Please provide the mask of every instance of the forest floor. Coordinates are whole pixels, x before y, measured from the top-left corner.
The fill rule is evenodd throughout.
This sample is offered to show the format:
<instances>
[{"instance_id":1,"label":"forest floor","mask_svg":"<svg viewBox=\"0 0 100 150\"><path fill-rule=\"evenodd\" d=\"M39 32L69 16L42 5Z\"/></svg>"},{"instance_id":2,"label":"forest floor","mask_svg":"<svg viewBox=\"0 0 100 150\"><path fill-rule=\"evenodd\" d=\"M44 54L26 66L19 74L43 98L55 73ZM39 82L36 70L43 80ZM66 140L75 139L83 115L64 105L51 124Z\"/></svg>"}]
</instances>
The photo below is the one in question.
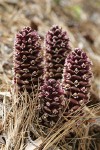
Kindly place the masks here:
<instances>
[{"instance_id":1,"label":"forest floor","mask_svg":"<svg viewBox=\"0 0 100 150\"><path fill-rule=\"evenodd\" d=\"M63 29L67 31L70 38L72 49L76 47L79 47L83 49L88 55L91 60L92 60L93 64L92 68L94 77L92 83L92 90L94 97L90 97L93 99L93 104L100 102L100 0L88 0L90 1L84 0L40 0L0 0L0 106L1 110L0 119L2 125L2 108L5 94L8 98L9 97L12 86L13 72L13 51L15 34L21 29L25 26L30 26L34 29L37 30L43 41L47 31L49 30L51 26L56 24L57 25L61 26ZM4 143L3 138L1 143ZM100 112L97 114L100 115ZM1 141L1 136L0 139Z\"/></svg>"}]
</instances>

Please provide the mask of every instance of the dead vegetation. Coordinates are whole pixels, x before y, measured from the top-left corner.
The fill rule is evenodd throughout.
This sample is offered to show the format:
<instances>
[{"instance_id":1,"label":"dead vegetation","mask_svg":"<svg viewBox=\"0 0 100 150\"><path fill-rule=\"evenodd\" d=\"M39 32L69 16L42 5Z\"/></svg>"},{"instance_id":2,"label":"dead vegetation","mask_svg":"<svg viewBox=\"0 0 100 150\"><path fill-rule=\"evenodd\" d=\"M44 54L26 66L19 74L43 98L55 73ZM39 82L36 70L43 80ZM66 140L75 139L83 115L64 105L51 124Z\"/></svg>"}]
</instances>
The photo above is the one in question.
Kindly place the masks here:
<instances>
[{"instance_id":1,"label":"dead vegetation","mask_svg":"<svg viewBox=\"0 0 100 150\"><path fill-rule=\"evenodd\" d=\"M92 0L88 2L88 4L86 0L65 1L67 0L29 0L31 1L25 0L1 0L0 3L0 84L1 82L0 91L0 144L2 150L21 150L26 148L28 150L27 145L30 147L38 147L35 149L42 150L59 149L64 150L69 149L82 150L99 150L100 148L99 139L100 141L100 126L99 128L100 120L100 62L100 50L99 52L100 44L100 33L99 35L100 27L100 20L99 22L100 9L99 11L100 4L99 0L94 1ZM26 92L20 96L22 102L19 108L17 104L19 100L16 94L12 90L14 86L12 83L13 73L13 64L12 60L13 56L13 47L14 37L17 31L26 26L30 26L39 32L42 40L47 31L53 24L61 25L68 33L70 37L72 47L79 47L84 49L88 54L93 63L93 68L94 77L92 85L92 93L90 101L91 106L83 106L79 109L84 110L84 115L79 118L80 114L80 110L76 111L74 115L74 119L68 120L63 114L61 120L55 125L53 129L46 129L48 134L43 133L43 127L39 126L38 119L35 117L37 101L37 95L32 102ZM35 138L38 141L34 142ZM66 134L68 137L64 138ZM91 139L91 133L92 135L92 142ZM97 129L95 132L95 128ZM73 133L77 133L76 135Z\"/></svg>"}]
</instances>

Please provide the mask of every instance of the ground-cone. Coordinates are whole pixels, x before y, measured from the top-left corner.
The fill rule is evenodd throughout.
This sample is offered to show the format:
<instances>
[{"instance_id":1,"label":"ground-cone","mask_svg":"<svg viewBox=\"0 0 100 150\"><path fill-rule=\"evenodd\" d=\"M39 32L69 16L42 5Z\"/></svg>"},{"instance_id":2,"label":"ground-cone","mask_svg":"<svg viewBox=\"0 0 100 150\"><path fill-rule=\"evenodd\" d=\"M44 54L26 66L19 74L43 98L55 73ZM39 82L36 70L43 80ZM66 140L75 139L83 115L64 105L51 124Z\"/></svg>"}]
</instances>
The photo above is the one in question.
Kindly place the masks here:
<instances>
[{"instance_id":1,"label":"ground-cone","mask_svg":"<svg viewBox=\"0 0 100 150\"><path fill-rule=\"evenodd\" d=\"M89 92L91 85L91 76L92 78L91 65L92 64L91 62L87 56L85 52L78 48L77 47L74 51L69 54L65 61L63 73L62 86L64 87L66 96L66 100L70 101L69 102L69 106L67 110L72 111L77 110L75 109L79 108L80 104L84 104L88 102L89 98L89 96L90 92Z\"/></svg>"},{"instance_id":2,"label":"ground-cone","mask_svg":"<svg viewBox=\"0 0 100 150\"><path fill-rule=\"evenodd\" d=\"M43 73L42 62L41 49L40 38L37 32L33 30L29 27L26 27L21 30L21 31L17 33L15 40L14 51L14 82L19 90L20 93L26 89L28 93L30 93L35 90L37 89L38 85L39 78L41 81L41 77Z\"/></svg>"},{"instance_id":3,"label":"ground-cone","mask_svg":"<svg viewBox=\"0 0 100 150\"><path fill-rule=\"evenodd\" d=\"M64 111L65 105L64 92L59 82L54 79L49 79L48 81L44 82L43 86L41 86L39 95L40 101L40 109L41 107L40 117L42 121L42 125L43 124L50 126L49 125L51 126L59 119L62 112Z\"/></svg>"},{"instance_id":4,"label":"ground-cone","mask_svg":"<svg viewBox=\"0 0 100 150\"><path fill-rule=\"evenodd\" d=\"M58 80L62 78L63 68L63 64L64 66L65 59L67 55L70 51L69 40L69 38L66 32L61 30L63 29L57 26L53 26L48 32L46 36L45 43L46 48L44 53L45 59L45 66L44 73L45 79L54 78L56 80Z\"/></svg>"}]
</instances>

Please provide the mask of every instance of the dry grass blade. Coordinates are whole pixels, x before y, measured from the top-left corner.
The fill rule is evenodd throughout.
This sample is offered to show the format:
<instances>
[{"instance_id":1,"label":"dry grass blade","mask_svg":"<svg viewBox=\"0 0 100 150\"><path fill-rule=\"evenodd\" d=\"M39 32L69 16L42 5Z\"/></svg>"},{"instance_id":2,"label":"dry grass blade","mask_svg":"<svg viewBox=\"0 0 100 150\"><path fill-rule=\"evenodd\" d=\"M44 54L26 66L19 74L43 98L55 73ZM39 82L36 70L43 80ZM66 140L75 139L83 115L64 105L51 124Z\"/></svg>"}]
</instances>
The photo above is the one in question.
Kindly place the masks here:
<instances>
[{"instance_id":1,"label":"dry grass blade","mask_svg":"<svg viewBox=\"0 0 100 150\"><path fill-rule=\"evenodd\" d=\"M39 144L36 149L41 150L49 150L49 148L53 148L58 146L63 148L66 147L66 140L70 140L67 143L67 148L72 142L74 147L75 146L76 146L77 141L81 141L78 144L79 150L84 150L86 146L89 147L90 145L91 138L89 135L89 129L91 125L92 125L94 121L97 122L98 118L97 114L100 112L100 103L87 107L86 105L82 105L77 111L73 113L73 112L68 116L62 115L62 116L58 121L53 128L44 128L39 124L38 119L39 121L38 114L36 118L36 116L38 100L38 93L37 91L37 95L34 96L34 100L30 98L26 91L25 90L23 94L19 94L16 91L16 95L12 90L12 96L11 98L12 102L10 105L9 102L5 99L4 107L5 106L4 112L5 116L3 124L4 126L4 130L7 136L6 145L1 149L4 150L21 150L25 148L23 147L26 147L28 143L27 142L29 141L34 144L34 139L41 137L42 143L39 147ZM71 138L69 137L65 137L71 133L69 132L74 132L76 133L75 137ZM84 114L82 116L81 113L83 110ZM62 144L62 139L64 139L64 141ZM9 108L9 111L5 110ZM43 133L47 132L47 135ZM33 140L32 137L31 137L33 134ZM67 118L72 118L70 119Z\"/></svg>"},{"instance_id":2,"label":"dry grass blade","mask_svg":"<svg viewBox=\"0 0 100 150\"><path fill-rule=\"evenodd\" d=\"M34 115L34 111L33 110L35 105L33 101L30 98L28 94L27 96L26 90L23 94L22 96L20 93L20 96L16 95L13 93L12 98L12 105L9 112L7 114L7 110L5 113L7 118L5 118L4 125L5 131L7 135L7 139L5 147L5 150L7 149L9 150L10 148L10 150L14 148L14 150L22 149L24 148L20 148L25 146L25 137L29 129L29 127L31 123L32 119Z\"/></svg>"}]
</instances>

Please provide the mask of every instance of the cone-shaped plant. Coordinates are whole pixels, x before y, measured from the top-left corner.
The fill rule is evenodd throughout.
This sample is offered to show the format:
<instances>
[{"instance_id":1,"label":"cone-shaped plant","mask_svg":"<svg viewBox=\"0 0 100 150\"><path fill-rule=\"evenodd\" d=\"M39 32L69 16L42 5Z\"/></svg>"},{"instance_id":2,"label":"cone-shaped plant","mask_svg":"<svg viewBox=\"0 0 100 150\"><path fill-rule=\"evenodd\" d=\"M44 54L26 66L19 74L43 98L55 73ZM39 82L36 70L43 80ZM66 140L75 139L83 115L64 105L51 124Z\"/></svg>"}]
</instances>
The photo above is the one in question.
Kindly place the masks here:
<instances>
[{"instance_id":1,"label":"cone-shaped plant","mask_svg":"<svg viewBox=\"0 0 100 150\"><path fill-rule=\"evenodd\" d=\"M65 108L65 105L64 92L59 82L54 79L50 79L48 80L45 82L44 82L43 86L41 86L39 95L40 101L40 105L41 111L40 116L42 120L43 124L50 125L51 125L56 122L59 118L62 111L63 111L62 108Z\"/></svg>"},{"instance_id":2,"label":"cone-shaped plant","mask_svg":"<svg viewBox=\"0 0 100 150\"><path fill-rule=\"evenodd\" d=\"M69 40L69 38L66 32L61 30L63 29L57 26L53 26L48 32L46 36L45 43L46 48L45 51L44 55L45 57L45 63L44 76L46 79L53 78L57 80L62 78L63 67L65 60L65 59L67 55L70 51Z\"/></svg>"},{"instance_id":3,"label":"cone-shaped plant","mask_svg":"<svg viewBox=\"0 0 100 150\"><path fill-rule=\"evenodd\" d=\"M62 86L64 87L65 91L66 97L69 101L69 105L68 109L72 111L76 110L80 105L82 103L84 104L88 102L89 98L89 92L91 84L91 76L92 78L91 65L92 64L91 62L87 56L85 52L78 48L77 47L74 51L69 54L65 61L63 73Z\"/></svg>"},{"instance_id":4,"label":"cone-shaped plant","mask_svg":"<svg viewBox=\"0 0 100 150\"><path fill-rule=\"evenodd\" d=\"M41 77L43 73L42 64L41 49L40 38L37 32L33 30L29 27L26 27L21 30L21 31L17 33L15 40L14 51L14 82L17 86L20 92L25 90L26 89L28 93L31 93L32 91L37 89L38 81Z\"/></svg>"}]
</instances>

